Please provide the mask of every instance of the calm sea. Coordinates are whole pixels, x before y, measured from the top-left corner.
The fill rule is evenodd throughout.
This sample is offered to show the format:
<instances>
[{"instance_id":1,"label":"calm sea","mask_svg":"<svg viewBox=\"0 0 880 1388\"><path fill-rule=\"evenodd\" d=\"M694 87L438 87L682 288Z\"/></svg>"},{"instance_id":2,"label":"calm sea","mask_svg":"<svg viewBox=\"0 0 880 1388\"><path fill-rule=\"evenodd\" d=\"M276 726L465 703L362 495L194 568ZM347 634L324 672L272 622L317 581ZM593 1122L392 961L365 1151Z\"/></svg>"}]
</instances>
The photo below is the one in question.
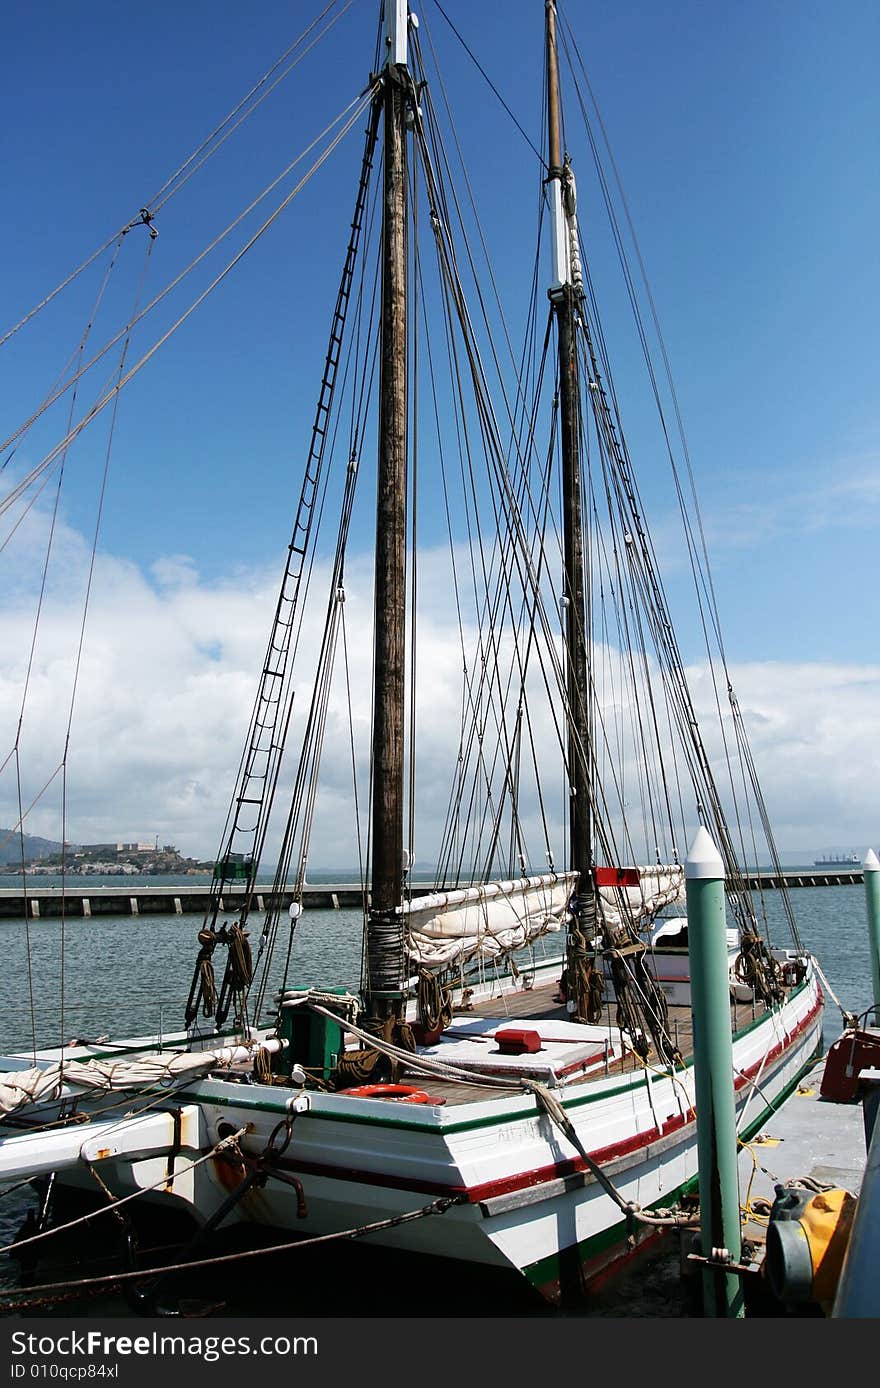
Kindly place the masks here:
<instances>
[{"instance_id":1,"label":"calm sea","mask_svg":"<svg viewBox=\"0 0 880 1388\"><path fill-rule=\"evenodd\" d=\"M68 918L63 933L59 919L0 921L3 967L0 973L0 1052L98 1037L118 1038L179 1030L197 949L198 915ZM802 943L815 954L835 994L848 1011L863 1012L872 1002L864 892L861 885L793 890L792 899ZM357 911L307 910L297 927L291 981L298 984L359 986L361 917ZM306 1314L316 1281L300 1254L296 1268L283 1271L285 1288L293 1276L300 1289L295 1297L280 1292L277 1275L260 1279L255 1270L268 1259L241 1264L245 1274L227 1278L211 1292L231 1315L279 1315L300 1307ZM588 1314L654 1316L684 1314L677 1308L677 1259L658 1260L629 1288L594 1306ZM333 1285L342 1267L349 1287L353 1277L377 1286L373 1252L348 1244L339 1262L323 1260L325 1275ZM543 1314L519 1284L503 1283L494 1308L482 1284L477 1315ZM0 1200L0 1241L10 1242L34 1198L28 1188ZM457 1279L455 1287L444 1282L441 1315L474 1315L474 1289ZM131 1315L131 1304L121 1299L59 1304L57 1314ZM364 1314L371 1295L360 1289L355 1308L320 1296L312 1314ZM790 939L777 896L769 892L766 905L774 944L786 945ZM89 1256L115 1258L114 1246L100 1246L107 1234L88 1229ZM826 999L825 1041L828 1045L841 1030L837 1007ZM387 1274L395 1281L397 1301L411 1282L396 1256ZM0 1282L18 1285L19 1265L0 1255ZM143 879L149 885L198 883L199 878ZM77 1262L87 1241L75 1241L61 1255ZM72 1275L63 1260L44 1281ZM280 978L286 943L272 967L273 982ZM261 920L252 917L252 939L258 938ZM417 1311L401 1309L401 1314L424 1314L420 1292ZM0 879L0 886L18 885L12 878Z\"/></svg>"}]
</instances>

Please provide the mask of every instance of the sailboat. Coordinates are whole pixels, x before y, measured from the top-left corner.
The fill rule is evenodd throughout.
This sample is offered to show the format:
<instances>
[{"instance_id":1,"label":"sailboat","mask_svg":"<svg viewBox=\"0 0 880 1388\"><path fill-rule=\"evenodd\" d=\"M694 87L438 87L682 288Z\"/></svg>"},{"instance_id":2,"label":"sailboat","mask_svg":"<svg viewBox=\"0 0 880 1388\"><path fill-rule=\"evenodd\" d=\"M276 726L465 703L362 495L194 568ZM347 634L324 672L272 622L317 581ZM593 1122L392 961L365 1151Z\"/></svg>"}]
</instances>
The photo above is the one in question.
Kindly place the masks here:
<instances>
[{"instance_id":1,"label":"sailboat","mask_svg":"<svg viewBox=\"0 0 880 1388\"><path fill-rule=\"evenodd\" d=\"M349 122L366 115L363 156L290 543L188 991L182 980L179 1032L14 1051L0 1061L0 1177L93 1191L95 1169L107 1191L191 1213L204 1231L254 1223L301 1240L358 1234L384 1246L519 1274L550 1301L591 1288L642 1241L685 1222L698 1174L688 923L683 911L686 848L699 831L717 844L727 884L734 1097L740 1139L752 1136L793 1089L821 1046L822 996L814 961L795 936L791 949L771 946L703 740L622 426L580 231L574 168L563 144L556 0L545 3L546 153L540 173L548 310L537 352L509 368L464 292L470 249L455 242L465 219L450 187L415 17L404 0L386 0L378 64ZM328 740L356 750L356 719L345 725L334 701L339 669L345 689L369 684L368 824L352 794L365 860L361 987L315 985L297 969L306 874ZM363 602L347 561L354 509L369 460L376 458L372 654L352 671L346 608ZM447 567L420 551L415 515L422 483L450 538ZM460 695L445 809L432 780L453 681ZM416 839L425 802L438 829L430 893L415 889ZM284 809L274 889L262 914L254 895L277 803ZM733 690L729 702L748 797L764 808ZM460 614L456 642L444 641L430 603L444 598ZM431 295L442 305L442 336L429 337L422 318ZM433 645L432 666L417 656L415 629Z\"/></svg>"}]
</instances>

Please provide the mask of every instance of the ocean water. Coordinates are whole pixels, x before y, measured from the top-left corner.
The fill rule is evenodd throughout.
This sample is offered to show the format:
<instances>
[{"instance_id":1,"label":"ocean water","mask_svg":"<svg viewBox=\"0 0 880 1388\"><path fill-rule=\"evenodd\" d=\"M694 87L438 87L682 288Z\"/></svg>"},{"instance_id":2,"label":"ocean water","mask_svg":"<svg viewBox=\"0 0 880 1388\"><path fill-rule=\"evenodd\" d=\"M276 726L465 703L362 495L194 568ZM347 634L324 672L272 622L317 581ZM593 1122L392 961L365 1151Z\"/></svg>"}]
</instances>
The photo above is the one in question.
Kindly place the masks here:
<instances>
[{"instance_id":1,"label":"ocean water","mask_svg":"<svg viewBox=\"0 0 880 1388\"><path fill-rule=\"evenodd\" d=\"M58 918L0 921L0 940L6 965L5 977L0 980L0 1050L29 1048L35 1035L37 1046L107 1035L113 1039L180 1030L198 948L201 915L144 914L67 919L63 933ZM298 925L293 958L296 983L358 987L360 971L360 914L353 910L305 912ZM284 966L286 917L282 919L271 975L272 987L280 981ZM256 949L264 917L255 911L250 918L251 946ZM214 968L225 963L225 952L218 951Z\"/></svg>"},{"instance_id":2,"label":"ocean water","mask_svg":"<svg viewBox=\"0 0 880 1388\"><path fill-rule=\"evenodd\" d=\"M69 918L62 932L58 919L0 921L0 1052L79 1039L121 1038L180 1029L198 944L199 915ZM198 1296L234 1315L352 1314L382 1313L384 1276L393 1278L400 1314L424 1314L421 1290L409 1311L406 1298L425 1275L398 1255L382 1254L357 1245L347 1245L340 1263L329 1252L313 1263L280 1254L243 1264L244 1277L199 1276ZM792 898L802 943L815 954L833 992L848 1011L865 1012L872 1000L865 899L861 885L793 890ZM299 985L359 985L361 915L351 910L305 912L296 931L290 981ZM579 1313L588 1315L685 1316L679 1291L677 1254L660 1254L627 1280ZM440 1315L545 1315L548 1311L519 1281L500 1279L496 1288L458 1276L432 1297ZM87 1238L71 1235L53 1260L40 1267L39 1282L81 1275L84 1248L96 1272L118 1267L115 1222L107 1217L88 1227ZM10 1243L36 1198L28 1187L0 1199L0 1245ZM133 1305L121 1296L58 1304L55 1314L131 1315ZM322 1288L334 1283L344 1263L347 1285L358 1284L357 1310L327 1300ZM768 892L766 909L774 945L791 942L778 897ZM0 1254L0 1284L19 1287L22 1273L17 1261ZM825 1045L839 1034L842 1022L833 1000L826 997ZM287 945L280 940L271 979L279 981ZM156 1238L173 1240L178 1233L155 1228ZM261 920L252 918L252 938L257 941ZM54 1314L49 1306L32 1308L29 1314ZM559 942L551 936L547 952L555 954Z\"/></svg>"}]
</instances>

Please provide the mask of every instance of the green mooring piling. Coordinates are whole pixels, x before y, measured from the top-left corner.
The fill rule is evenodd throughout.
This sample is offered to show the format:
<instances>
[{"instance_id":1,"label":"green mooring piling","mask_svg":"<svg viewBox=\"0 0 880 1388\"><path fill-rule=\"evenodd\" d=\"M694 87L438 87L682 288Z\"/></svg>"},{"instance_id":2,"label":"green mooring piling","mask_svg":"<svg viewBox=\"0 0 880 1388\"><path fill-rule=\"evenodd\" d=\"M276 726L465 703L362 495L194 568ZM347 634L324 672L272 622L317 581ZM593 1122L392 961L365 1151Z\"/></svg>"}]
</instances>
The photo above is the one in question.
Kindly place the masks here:
<instances>
[{"instance_id":1,"label":"green mooring piling","mask_svg":"<svg viewBox=\"0 0 880 1388\"><path fill-rule=\"evenodd\" d=\"M723 863L710 834L701 826L694 839L685 867L693 1020L702 1254L715 1264L740 1261L741 1247L737 1152ZM741 1277L712 1265L703 1271L704 1313L708 1317L733 1318L744 1316Z\"/></svg>"},{"instance_id":2,"label":"green mooring piling","mask_svg":"<svg viewBox=\"0 0 880 1388\"><path fill-rule=\"evenodd\" d=\"M880 860L872 848L867 854L863 863L863 871L867 908L873 993L875 1025L880 1025Z\"/></svg>"}]
</instances>

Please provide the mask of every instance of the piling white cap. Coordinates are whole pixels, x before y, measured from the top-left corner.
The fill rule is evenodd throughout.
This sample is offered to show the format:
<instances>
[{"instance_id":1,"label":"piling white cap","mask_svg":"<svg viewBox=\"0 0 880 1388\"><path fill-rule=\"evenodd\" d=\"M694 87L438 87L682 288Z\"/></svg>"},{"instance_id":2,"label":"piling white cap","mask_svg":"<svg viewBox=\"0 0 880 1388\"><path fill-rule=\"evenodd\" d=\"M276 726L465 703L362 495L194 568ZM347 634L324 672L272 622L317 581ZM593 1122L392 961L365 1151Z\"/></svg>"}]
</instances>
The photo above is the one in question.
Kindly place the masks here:
<instances>
[{"instance_id":1,"label":"piling white cap","mask_svg":"<svg viewBox=\"0 0 880 1388\"><path fill-rule=\"evenodd\" d=\"M873 849L869 849L862 864L864 872L873 872L880 871L880 860Z\"/></svg>"},{"instance_id":2,"label":"piling white cap","mask_svg":"<svg viewBox=\"0 0 880 1388\"><path fill-rule=\"evenodd\" d=\"M705 827L701 826L694 838L684 866L685 878L689 880L700 879L708 879L723 880L725 875L723 862L712 838Z\"/></svg>"}]
</instances>

